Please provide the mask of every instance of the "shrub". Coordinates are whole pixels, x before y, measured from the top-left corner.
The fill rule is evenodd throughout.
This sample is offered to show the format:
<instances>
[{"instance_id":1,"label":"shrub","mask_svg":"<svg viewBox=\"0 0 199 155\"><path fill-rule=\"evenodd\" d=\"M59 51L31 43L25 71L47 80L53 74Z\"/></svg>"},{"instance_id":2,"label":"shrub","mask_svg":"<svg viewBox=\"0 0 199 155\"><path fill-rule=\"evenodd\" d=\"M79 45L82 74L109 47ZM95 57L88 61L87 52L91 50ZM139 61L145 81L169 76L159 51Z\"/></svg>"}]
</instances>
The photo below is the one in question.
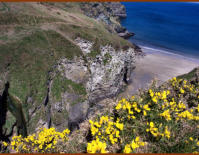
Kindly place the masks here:
<instances>
[{"instance_id":1,"label":"shrub","mask_svg":"<svg viewBox=\"0 0 199 155\"><path fill-rule=\"evenodd\" d=\"M37 134L33 134L28 136L24 138L21 135L13 137L11 143L9 144L5 142L3 142L3 144L5 147L9 147L9 149L17 152L24 153L32 153L36 152L45 153L50 153L61 152L63 149L64 143L68 141L68 134L71 132L67 129L66 129L62 132L58 132L54 129L56 128L48 128L50 129L43 128L45 129L41 129Z\"/></svg>"},{"instance_id":2,"label":"shrub","mask_svg":"<svg viewBox=\"0 0 199 155\"><path fill-rule=\"evenodd\" d=\"M121 99L115 107L114 112L108 116L102 116L96 121L90 121L90 128L92 135L92 141L88 143L87 150L90 153L103 152L112 152L137 153L141 152L166 153L182 153L199 152L199 103L198 105L199 97L199 89L198 84L194 85L185 80L173 78L167 83L167 87L152 88L142 94L135 96L133 96L129 99Z\"/></svg>"}]
</instances>

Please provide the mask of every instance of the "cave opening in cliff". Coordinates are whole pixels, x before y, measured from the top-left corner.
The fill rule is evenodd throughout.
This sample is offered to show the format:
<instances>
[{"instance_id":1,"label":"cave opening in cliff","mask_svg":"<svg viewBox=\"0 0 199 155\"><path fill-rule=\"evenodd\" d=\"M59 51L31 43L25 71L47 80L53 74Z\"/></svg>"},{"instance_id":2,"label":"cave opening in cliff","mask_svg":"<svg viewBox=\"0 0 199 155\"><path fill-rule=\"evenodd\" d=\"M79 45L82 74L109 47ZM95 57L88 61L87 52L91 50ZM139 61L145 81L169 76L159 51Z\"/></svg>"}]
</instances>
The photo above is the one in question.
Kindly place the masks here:
<instances>
[{"instance_id":1,"label":"cave opening in cliff","mask_svg":"<svg viewBox=\"0 0 199 155\"><path fill-rule=\"evenodd\" d=\"M3 127L6 123L6 118L8 109L7 105L7 101L8 93L9 83L6 83L5 86L5 88L2 94L2 96L0 96L0 140L7 141L8 141L8 137L5 135L6 133L3 129Z\"/></svg>"},{"instance_id":2,"label":"cave opening in cliff","mask_svg":"<svg viewBox=\"0 0 199 155\"><path fill-rule=\"evenodd\" d=\"M127 84L128 83L127 78L128 69L125 67L124 70L123 81Z\"/></svg>"}]
</instances>

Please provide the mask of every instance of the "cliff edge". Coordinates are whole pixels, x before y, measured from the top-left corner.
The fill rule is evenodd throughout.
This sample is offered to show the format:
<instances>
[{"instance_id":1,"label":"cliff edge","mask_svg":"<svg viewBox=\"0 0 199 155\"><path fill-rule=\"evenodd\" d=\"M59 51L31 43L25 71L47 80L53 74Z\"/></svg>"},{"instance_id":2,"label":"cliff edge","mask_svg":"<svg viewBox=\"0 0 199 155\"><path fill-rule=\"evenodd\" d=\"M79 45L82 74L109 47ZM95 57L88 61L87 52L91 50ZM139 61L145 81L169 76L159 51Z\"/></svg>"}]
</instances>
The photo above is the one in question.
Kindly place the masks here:
<instances>
[{"instance_id":1,"label":"cliff edge","mask_svg":"<svg viewBox=\"0 0 199 155\"><path fill-rule=\"evenodd\" d=\"M25 136L36 131L42 127L54 127L60 131L68 127L72 130L78 128L78 124L84 120L95 104L102 99L116 95L129 81L129 77L134 67L135 55L140 52L138 47L123 39L113 32L110 33L105 23L97 19L102 17L100 15L93 18L86 16L82 10L82 3L1 3L0 24L0 85L1 95L8 89L6 100L1 100L1 106L7 106L2 122L1 129L1 133L8 137L18 133ZM110 11L101 11L109 14L110 19L120 16L125 16L125 12L123 7L118 10L113 8L118 8L119 3L98 3ZM110 26L114 32L115 27ZM6 89L6 83L10 85ZM89 3L86 5L95 5Z\"/></svg>"}]
</instances>

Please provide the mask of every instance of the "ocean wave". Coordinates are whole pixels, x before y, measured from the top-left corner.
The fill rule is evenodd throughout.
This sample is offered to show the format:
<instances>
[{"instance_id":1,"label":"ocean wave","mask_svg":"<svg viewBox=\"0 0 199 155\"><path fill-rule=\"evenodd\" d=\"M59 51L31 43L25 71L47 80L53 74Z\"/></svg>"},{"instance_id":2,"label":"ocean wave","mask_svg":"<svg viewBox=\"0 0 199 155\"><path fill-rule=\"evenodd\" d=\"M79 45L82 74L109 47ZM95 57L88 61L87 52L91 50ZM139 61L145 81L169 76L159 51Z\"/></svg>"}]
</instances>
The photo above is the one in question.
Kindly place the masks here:
<instances>
[{"instance_id":1,"label":"ocean wave","mask_svg":"<svg viewBox=\"0 0 199 155\"><path fill-rule=\"evenodd\" d=\"M143 52L148 53L157 53L164 54L172 56L179 57L183 59L189 60L194 62L199 63L199 59L191 57L192 56L181 55L183 54L178 54L176 50L175 52L173 51L167 50L167 49L151 47L140 45L142 46L140 46L143 51Z\"/></svg>"}]
</instances>

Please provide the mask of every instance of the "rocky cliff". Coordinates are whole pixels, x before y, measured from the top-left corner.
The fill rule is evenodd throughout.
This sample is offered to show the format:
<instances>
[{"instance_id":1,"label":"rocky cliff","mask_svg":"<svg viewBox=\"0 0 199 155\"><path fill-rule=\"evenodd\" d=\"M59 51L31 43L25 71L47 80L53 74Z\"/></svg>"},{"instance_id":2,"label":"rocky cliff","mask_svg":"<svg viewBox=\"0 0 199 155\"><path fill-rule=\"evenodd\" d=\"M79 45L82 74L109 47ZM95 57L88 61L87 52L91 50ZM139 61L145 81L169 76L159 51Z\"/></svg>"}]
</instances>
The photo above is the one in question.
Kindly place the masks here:
<instances>
[{"instance_id":1,"label":"rocky cliff","mask_svg":"<svg viewBox=\"0 0 199 155\"><path fill-rule=\"evenodd\" d=\"M0 125L1 133L5 135L21 134L25 136L30 133L34 132L41 127L54 127L60 131L68 127L72 130L78 128L78 124L85 119L91 110L91 107L95 106L102 99L116 95L129 81L129 77L134 67L135 54L140 52L138 47L119 37L114 33L110 33L102 22L86 16L82 12L82 3L5 3L1 6L0 23L0 81L1 97L3 92L7 91L6 99L1 99L0 106L7 107ZM123 16L126 14L114 10L114 8L109 8L114 16ZM106 9L110 7L108 2ZM6 87L6 82L10 87ZM118 2L115 6L119 5Z\"/></svg>"},{"instance_id":2,"label":"rocky cliff","mask_svg":"<svg viewBox=\"0 0 199 155\"><path fill-rule=\"evenodd\" d=\"M88 16L96 19L105 23L108 30L113 33L117 33L120 37L122 37L126 39L134 35L134 33L130 32L125 28L121 26L120 21L121 18L125 18L127 16L125 7L119 2L107 2L101 3L97 2L94 2L90 3L81 3L81 8L84 12L84 14Z\"/></svg>"}]
</instances>

